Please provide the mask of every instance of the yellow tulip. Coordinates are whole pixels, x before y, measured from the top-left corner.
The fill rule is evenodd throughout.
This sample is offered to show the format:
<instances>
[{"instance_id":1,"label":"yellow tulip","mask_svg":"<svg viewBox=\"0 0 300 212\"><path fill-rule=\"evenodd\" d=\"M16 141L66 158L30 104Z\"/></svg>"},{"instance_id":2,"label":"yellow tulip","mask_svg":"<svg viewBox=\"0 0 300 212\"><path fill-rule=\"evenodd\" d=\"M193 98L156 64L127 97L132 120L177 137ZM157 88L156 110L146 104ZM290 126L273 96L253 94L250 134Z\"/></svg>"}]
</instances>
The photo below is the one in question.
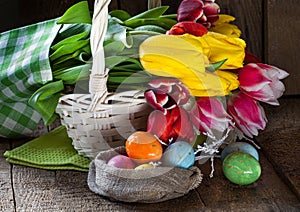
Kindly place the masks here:
<instances>
[{"instance_id":1,"label":"yellow tulip","mask_svg":"<svg viewBox=\"0 0 300 212\"><path fill-rule=\"evenodd\" d=\"M156 35L158 36L153 36L145 40L140 46L140 59L142 64L146 70L152 74L156 75L165 76L174 76L179 78L184 77L190 77L195 75L195 73L205 73L205 68L209 63L207 57L203 54L203 50L195 46L183 39L177 36L171 35Z\"/></svg>"},{"instance_id":2,"label":"yellow tulip","mask_svg":"<svg viewBox=\"0 0 300 212\"><path fill-rule=\"evenodd\" d=\"M182 78L181 81L188 86L192 95L200 97L201 96L223 96L228 95L231 91L236 89L239 87L239 83L237 75L233 73L225 71L221 71L219 70L213 73L207 72L201 77L193 78L186 79L188 78Z\"/></svg>"},{"instance_id":3,"label":"yellow tulip","mask_svg":"<svg viewBox=\"0 0 300 212\"><path fill-rule=\"evenodd\" d=\"M203 52L208 58L211 63L215 63L225 59L228 60L222 65L221 69L235 69L243 67L243 63L245 55L245 50L246 44L244 40L237 38L231 38L225 35L220 34L212 32L208 32L208 33L200 37L195 36L188 34L178 35L188 42L196 47L200 50L202 49Z\"/></svg>"},{"instance_id":4,"label":"yellow tulip","mask_svg":"<svg viewBox=\"0 0 300 212\"><path fill-rule=\"evenodd\" d=\"M236 25L231 24L229 23L233 21L236 19L232 16L223 14L220 14L219 17L218 21L213 24L216 26L211 27L210 30L211 31L226 35L226 36L235 38L239 38L240 37L242 32L241 31Z\"/></svg>"},{"instance_id":5,"label":"yellow tulip","mask_svg":"<svg viewBox=\"0 0 300 212\"><path fill-rule=\"evenodd\" d=\"M238 88L239 84L236 74L229 72L219 70L212 73L205 70L205 67L209 65L209 63L206 54L210 54L211 58L215 52L207 41L205 40L200 41L194 36L189 39L189 36L159 35L157 36L153 36L144 41L140 46L140 60L145 70L152 74L167 77L175 77L182 81L190 90L194 96L220 96L227 95L230 91ZM206 43L206 45L201 45L202 43Z\"/></svg>"}]
</instances>

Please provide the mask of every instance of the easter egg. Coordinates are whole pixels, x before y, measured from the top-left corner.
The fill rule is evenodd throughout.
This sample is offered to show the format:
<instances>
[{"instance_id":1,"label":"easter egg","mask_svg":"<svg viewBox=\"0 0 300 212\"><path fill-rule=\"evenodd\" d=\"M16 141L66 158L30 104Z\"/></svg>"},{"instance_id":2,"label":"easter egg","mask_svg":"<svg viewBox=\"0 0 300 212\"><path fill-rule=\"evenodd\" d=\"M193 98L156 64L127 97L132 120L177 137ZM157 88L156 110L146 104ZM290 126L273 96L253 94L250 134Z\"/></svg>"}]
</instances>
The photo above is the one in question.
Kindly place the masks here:
<instances>
[{"instance_id":1,"label":"easter egg","mask_svg":"<svg viewBox=\"0 0 300 212\"><path fill-rule=\"evenodd\" d=\"M246 153L240 152L235 152L230 154L224 159L223 164L223 172L227 179L233 183L240 185L245 185L250 184L254 182L260 177L261 173L261 167L258 161L252 156Z\"/></svg>"},{"instance_id":2,"label":"easter egg","mask_svg":"<svg viewBox=\"0 0 300 212\"><path fill-rule=\"evenodd\" d=\"M148 163L148 162L152 161L156 161L160 160L161 156L162 156L163 150L161 143L159 142L155 136L150 133L141 131L138 131L129 136L125 144L126 148L127 155L136 162L140 164Z\"/></svg>"},{"instance_id":3,"label":"easter egg","mask_svg":"<svg viewBox=\"0 0 300 212\"><path fill-rule=\"evenodd\" d=\"M223 161L227 155L228 155L234 152L243 152L249 154L255 158L257 160L259 160L259 155L257 150L251 145L245 142L233 142L229 144L223 149L223 150L221 154L221 160Z\"/></svg>"},{"instance_id":4,"label":"easter egg","mask_svg":"<svg viewBox=\"0 0 300 212\"><path fill-rule=\"evenodd\" d=\"M155 168L155 166L151 164L143 164L138 166L134 169L136 170L140 170L147 169Z\"/></svg>"},{"instance_id":5,"label":"easter egg","mask_svg":"<svg viewBox=\"0 0 300 212\"><path fill-rule=\"evenodd\" d=\"M162 157L162 164L165 166L171 166L186 169L190 168L194 163L195 161L195 157L193 148L189 143L182 141L177 141L169 146L165 151Z\"/></svg>"},{"instance_id":6,"label":"easter egg","mask_svg":"<svg viewBox=\"0 0 300 212\"><path fill-rule=\"evenodd\" d=\"M128 157L123 155L119 155L112 157L108 162L107 164L114 167L118 168L129 169L134 169L136 166L134 162Z\"/></svg>"}]
</instances>

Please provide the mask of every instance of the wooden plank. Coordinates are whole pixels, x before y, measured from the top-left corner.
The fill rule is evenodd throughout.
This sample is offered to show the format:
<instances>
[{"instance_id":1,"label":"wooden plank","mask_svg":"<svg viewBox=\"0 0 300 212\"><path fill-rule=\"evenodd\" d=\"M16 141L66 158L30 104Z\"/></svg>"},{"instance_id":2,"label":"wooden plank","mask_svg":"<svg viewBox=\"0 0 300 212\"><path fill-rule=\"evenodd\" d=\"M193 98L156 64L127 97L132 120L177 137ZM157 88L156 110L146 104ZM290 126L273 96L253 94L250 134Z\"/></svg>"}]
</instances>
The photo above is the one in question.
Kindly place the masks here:
<instances>
[{"instance_id":1,"label":"wooden plank","mask_svg":"<svg viewBox=\"0 0 300 212\"><path fill-rule=\"evenodd\" d=\"M203 182L198 189L197 189L207 208L213 211L221 209L227 211L240 211L238 210L247 211L293 211L300 207L299 202L295 196L276 174L271 164L267 160L264 155L260 153L260 162L262 169L261 177L253 184L244 186L239 186L232 183L225 178L222 171L221 160L216 158L215 163L215 172L213 178L209 178L210 168L210 164L206 163L201 167L205 175Z\"/></svg>"},{"instance_id":2,"label":"wooden plank","mask_svg":"<svg viewBox=\"0 0 300 212\"><path fill-rule=\"evenodd\" d=\"M260 133L259 137L257 139L264 152L278 173L282 178L290 187L299 199L300 201L300 182L299 178L300 174L300 153L299 155L300 149L299 143L300 133L300 110L299 106L300 102L300 98L285 98L280 101L281 105L280 107L267 107L266 110L267 117L269 118L269 124L266 130Z\"/></svg>"},{"instance_id":3,"label":"wooden plank","mask_svg":"<svg viewBox=\"0 0 300 212\"><path fill-rule=\"evenodd\" d=\"M267 33L265 38L266 46L266 61L269 63L279 67L286 70L290 73L290 77L285 80L286 86L286 95L300 94L300 72L297 70L300 65L299 54L300 42L299 44L300 22L299 15L300 9L300 5L298 0L288 0L284 1L278 0L266 0L266 10L267 8L266 21Z\"/></svg>"},{"instance_id":4,"label":"wooden plank","mask_svg":"<svg viewBox=\"0 0 300 212\"><path fill-rule=\"evenodd\" d=\"M0 211L14 211L14 204L13 189L11 183L11 165L9 164L5 161L5 157L3 156L4 152L10 149L10 145L9 141L2 138L0 138Z\"/></svg>"},{"instance_id":5,"label":"wooden plank","mask_svg":"<svg viewBox=\"0 0 300 212\"><path fill-rule=\"evenodd\" d=\"M263 53L263 12L263 1L259 0L242 0L244 1L236 0L220 0L215 2L220 6L221 10L221 14L228 14L234 16L236 19L234 23L240 28L243 33L241 37L246 41L247 45L247 50L251 52L260 58L264 60Z\"/></svg>"}]
</instances>

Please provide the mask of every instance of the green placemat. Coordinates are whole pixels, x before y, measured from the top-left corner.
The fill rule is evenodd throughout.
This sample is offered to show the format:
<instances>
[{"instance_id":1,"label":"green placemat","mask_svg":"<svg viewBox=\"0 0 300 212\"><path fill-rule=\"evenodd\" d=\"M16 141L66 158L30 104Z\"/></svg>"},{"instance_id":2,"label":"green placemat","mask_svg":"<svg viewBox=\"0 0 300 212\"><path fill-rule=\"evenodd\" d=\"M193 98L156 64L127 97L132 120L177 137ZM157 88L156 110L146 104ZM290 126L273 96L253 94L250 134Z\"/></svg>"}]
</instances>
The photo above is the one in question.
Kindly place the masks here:
<instances>
[{"instance_id":1,"label":"green placemat","mask_svg":"<svg viewBox=\"0 0 300 212\"><path fill-rule=\"evenodd\" d=\"M10 151L5 151L4 156L8 158L6 160L10 163L44 169L53 170L65 170L88 171L90 162L90 159L80 156L74 148L72 144L72 140L68 137L66 129L64 126L60 126L52 131L40 137L28 142L25 144Z\"/></svg>"}]
</instances>

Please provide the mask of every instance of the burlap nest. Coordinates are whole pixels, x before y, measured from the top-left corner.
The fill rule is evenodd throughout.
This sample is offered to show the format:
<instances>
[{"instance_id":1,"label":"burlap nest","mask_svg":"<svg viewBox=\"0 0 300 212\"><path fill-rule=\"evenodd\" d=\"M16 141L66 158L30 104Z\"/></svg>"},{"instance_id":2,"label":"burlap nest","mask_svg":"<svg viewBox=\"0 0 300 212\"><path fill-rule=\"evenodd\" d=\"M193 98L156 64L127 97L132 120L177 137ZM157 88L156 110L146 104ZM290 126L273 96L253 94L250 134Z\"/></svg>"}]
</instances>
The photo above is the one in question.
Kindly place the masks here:
<instances>
[{"instance_id":1,"label":"burlap nest","mask_svg":"<svg viewBox=\"0 0 300 212\"><path fill-rule=\"evenodd\" d=\"M151 203L160 202L179 197L185 195L191 190L196 188L202 182L202 175L200 169L194 166L188 170L170 167L158 167L154 169L135 170L129 169L120 169L107 165L107 161L114 156L118 154L125 154L125 148L121 147L110 150L99 153L95 159L91 163L88 178L88 185L91 190L96 193L110 198L111 200L129 202L136 202Z\"/></svg>"}]
</instances>

